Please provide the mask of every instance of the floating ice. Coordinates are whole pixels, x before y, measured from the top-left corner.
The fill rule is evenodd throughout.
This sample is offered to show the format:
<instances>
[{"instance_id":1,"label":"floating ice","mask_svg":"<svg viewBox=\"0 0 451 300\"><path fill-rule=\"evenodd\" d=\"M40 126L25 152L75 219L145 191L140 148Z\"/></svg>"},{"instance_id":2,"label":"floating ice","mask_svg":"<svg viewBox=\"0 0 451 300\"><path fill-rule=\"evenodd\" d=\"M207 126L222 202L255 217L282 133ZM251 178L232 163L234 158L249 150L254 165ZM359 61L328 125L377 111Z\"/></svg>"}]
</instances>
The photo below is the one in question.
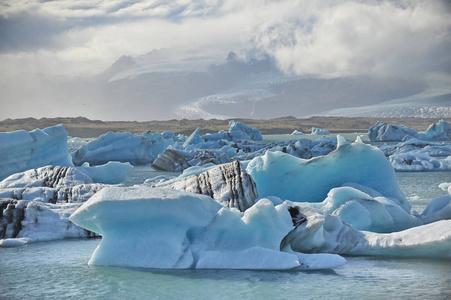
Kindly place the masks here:
<instances>
[{"instance_id":1,"label":"floating ice","mask_svg":"<svg viewBox=\"0 0 451 300\"><path fill-rule=\"evenodd\" d=\"M236 161L211 168L199 174L194 174L190 176L177 178L157 184L156 186L191 192L210 196L222 205L226 207L234 207L242 211L244 211L253 205L258 196L254 181L244 170L240 162Z\"/></svg>"},{"instance_id":2,"label":"floating ice","mask_svg":"<svg viewBox=\"0 0 451 300\"><path fill-rule=\"evenodd\" d=\"M316 157L309 160L302 159L280 152L268 152L263 156L254 158L248 165L246 169L254 180L260 197L275 196L285 199L298 202L322 202L332 188L341 186L345 183L351 182L372 188L385 197L394 201L408 212L411 206L400 189L393 168L380 150L375 147L356 142L351 144L344 144L336 150L326 156Z\"/></svg>"},{"instance_id":3,"label":"floating ice","mask_svg":"<svg viewBox=\"0 0 451 300\"><path fill-rule=\"evenodd\" d=\"M193 145L201 143L205 142L204 141L200 135L199 132L199 128L197 128L185 141L183 144L183 148L185 148L189 145Z\"/></svg>"},{"instance_id":4,"label":"floating ice","mask_svg":"<svg viewBox=\"0 0 451 300\"><path fill-rule=\"evenodd\" d=\"M451 155L444 159L431 157L427 154L418 152L407 152L409 153L394 154L389 156L389 160L395 170L399 172L402 171L451 171Z\"/></svg>"},{"instance_id":5,"label":"floating ice","mask_svg":"<svg viewBox=\"0 0 451 300\"><path fill-rule=\"evenodd\" d=\"M95 140L83 146L72 154L73 158L74 164L81 165L86 162L92 165L100 165L105 164L111 161L128 162L133 165L139 165L152 163L158 155L162 153L170 145L174 144L173 139L164 139L162 135L158 133L154 133L146 132L140 135L135 135L128 132L108 132Z\"/></svg>"},{"instance_id":6,"label":"floating ice","mask_svg":"<svg viewBox=\"0 0 451 300\"><path fill-rule=\"evenodd\" d=\"M195 166L200 166L211 163L216 164L221 164L226 163L231 161L228 155L220 149L219 150L213 149L208 150L198 149L193 150L189 151L179 150L173 149L172 147L168 147L163 153L158 155L158 156L151 165L153 169L157 170L168 171L174 171L179 172L190 167Z\"/></svg>"},{"instance_id":7,"label":"floating ice","mask_svg":"<svg viewBox=\"0 0 451 300\"><path fill-rule=\"evenodd\" d=\"M445 195L443 196L437 197L431 200L423 212L420 217L425 224L435 222L440 220L444 220L451 219L451 195Z\"/></svg>"},{"instance_id":8,"label":"floating ice","mask_svg":"<svg viewBox=\"0 0 451 300\"><path fill-rule=\"evenodd\" d=\"M78 169L92 178L93 182L97 183L110 184L116 184L120 183L124 181L128 172L134 167L128 163L113 162L109 162L103 165L88 167L82 166L76 168Z\"/></svg>"},{"instance_id":9,"label":"floating ice","mask_svg":"<svg viewBox=\"0 0 451 300\"><path fill-rule=\"evenodd\" d=\"M293 135L303 135L305 134L297 130L295 130L290 134Z\"/></svg>"},{"instance_id":10,"label":"floating ice","mask_svg":"<svg viewBox=\"0 0 451 300\"><path fill-rule=\"evenodd\" d=\"M373 197L363 191L371 189L362 186L360 191L359 186L353 185L356 187L347 186L332 189L328 194L325 200L317 206L324 214L330 214L340 216L343 221L352 225L354 229L375 232L390 232L399 231L413 227L423 225L422 221L404 210L394 201L384 197L375 191L370 191Z\"/></svg>"},{"instance_id":11,"label":"floating ice","mask_svg":"<svg viewBox=\"0 0 451 300\"><path fill-rule=\"evenodd\" d=\"M73 166L72 161L67 148L67 139L68 135L63 124L43 129L36 129L29 132L22 130L8 133L0 132L0 180L1 180L12 174L23 171L48 165Z\"/></svg>"},{"instance_id":12,"label":"floating ice","mask_svg":"<svg viewBox=\"0 0 451 300\"><path fill-rule=\"evenodd\" d=\"M444 140L451 140L451 123L443 120L441 120L437 123L433 124L429 127L427 131L418 133L416 130L407 127L403 125L395 125L389 124L379 121L374 125L369 128L368 135L370 141L400 141L412 138L417 138L421 140L435 141Z\"/></svg>"},{"instance_id":13,"label":"floating ice","mask_svg":"<svg viewBox=\"0 0 451 300\"><path fill-rule=\"evenodd\" d=\"M311 253L329 253L359 255L378 255L447 258L451 258L451 220L440 221L425 225L419 226L402 231L383 234L356 230L350 225L342 221L339 216L329 215L324 215L312 208L296 206L292 211L297 210L297 215L293 213L301 222L286 236L282 242L282 247L289 247L295 251Z\"/></svg>"},{"instance_id":14,"label":"floating ice","mask_svg":"<svg viewBox=\"0 0 451 300\"><path fill-rule=\"evenodd\" d=\"M253 141L263 140L261 132L256 128L252 126L239 122L233 120L229 122L228 132L222 131L218 133L204 135L202 138L207 141L214 141L223 139L232 141L237 142L245 140L255 140Z\"/></svg>"},{"instance_id":15,"label":"floating ice","mask_svg":"<svg viewBox=\"0 0 451 300\"><path fill-rule=\"evenodd\" d=\"M311 268L335 267L344 263L344 259L337 256L326 255L321 259L316 256L299 256L293 253L280 251L280 243L283 238L292 228L292 222L285 203L275 207L268 199L262 199L244 213L223 207L210 197L166 189L143 187L120 188L114 187L103 189L77 210L70 218L75 223L89 230L102 234L103 239L90 260L90 264L111 265L156 268L183 268L279 269L308 268L312 262Z\"/></svg>"},{"instance_id":16,"label":"floating ice","mask_svg":"<svg viewBox=\"0 0 451 300\"><path fill-rule=\"evenodd\" d=\"M388 124L377 120L376 124L370 127L368 132L368 136L370 141L402 141L402 140L418 136L418 132L415 130L407 127L403 125L396 125Z\"/></svg>"},{"instance_id":17,"label":"floating ice","mask_svg":"<svg viewBox=\"0 0 451 300\"><path fill-rule=\"evenodd\" d=\"M314 127L312 127L311 134L314 135L330 135L330 132L329 131Z\"/></svg>"},{"instance_id":18,"label":"floating ice","mask_svg":"<svg viewBox=\"0 0 451 300\"><path fill-rule=\"evenodd\" d=\"M430 126L426 131L419 134L419 138L425 140L451 140L451 123L443 120L440 120L440 121L431 125Z\"/></svg>"}]
</instances>

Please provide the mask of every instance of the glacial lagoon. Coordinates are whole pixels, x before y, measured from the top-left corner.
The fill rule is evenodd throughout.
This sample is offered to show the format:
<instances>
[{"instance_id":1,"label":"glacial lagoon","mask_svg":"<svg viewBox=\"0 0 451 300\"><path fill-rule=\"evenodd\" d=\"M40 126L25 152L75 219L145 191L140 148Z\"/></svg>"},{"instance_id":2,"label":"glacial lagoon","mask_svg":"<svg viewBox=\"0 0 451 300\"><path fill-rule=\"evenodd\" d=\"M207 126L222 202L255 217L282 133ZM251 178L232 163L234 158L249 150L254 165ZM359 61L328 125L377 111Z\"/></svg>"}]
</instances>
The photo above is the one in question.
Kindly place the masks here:
<instances>
[{"instance_id":1,"label":"glacial lagoon","mask_svg":"<svg viewBox=\"0 0 451 300\"><path fill-rule=\"evenodd\" d=\"M397 298L448 299L451 295L451 260L406 258L374 257L346 257L347 264L332 270L314 271L257 271L235 270L163 270L126 268L88 265L88 261L101 239L65 240L52 242L32 243L20 247L10 248L0 248L0 299L190 299L366 299ZM400 185L415 210L422 211L430 199L445 194L437 185L442 182L451 182L451 172L405 172L397 174ZM140 183L147 178L162 174L144 166L132 168L126 180L126 184Z\"/></svg>"}]
</instances>

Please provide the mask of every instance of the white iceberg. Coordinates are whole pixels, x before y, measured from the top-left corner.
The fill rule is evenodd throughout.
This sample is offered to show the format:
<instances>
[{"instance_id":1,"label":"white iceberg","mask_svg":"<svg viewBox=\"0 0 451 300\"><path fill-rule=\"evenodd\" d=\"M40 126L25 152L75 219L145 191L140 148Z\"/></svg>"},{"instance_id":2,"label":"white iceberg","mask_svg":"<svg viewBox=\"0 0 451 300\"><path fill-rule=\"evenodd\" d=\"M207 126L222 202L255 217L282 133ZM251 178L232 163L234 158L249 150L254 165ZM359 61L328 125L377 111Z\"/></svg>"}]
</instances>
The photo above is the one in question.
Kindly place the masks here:
<instances>
[{"instance_id":1,"label":"white iceberg","mask_svg":"<svg viewBox=\"0 0 451 300\"><path fill-rule=\"evenodd\" d=\"M67 142L68 134L62 124L57 126L49 127L42 130L38 129L28 132L23 130L12 132L0 132L0 180L1 180L12 174L23 171L48 165L73 166L71 158L68 151Z\"/></svg>"},{"instance_id":2,"label":"white iceberg","mask_svg":"<svg viewBox=\"0 0 451 300\"><path fill-rule=\"evenodd\" d=\"M285 204L275 206L268 199L262 199L244 213L223 207L210 197L166 189L143 187L120 188L114 187L104 189L95 195L78 209L70 218L75 223L87 229L103 235L102 241L91 257L90 264L110 265L155 268L170 268L181 269L190 268L207 269L211 268L258 269L327 268L341 265L346 261L337 255L311 256L299 256L290 252L280 252L280 243L284 236L293 228L290 215Z\"/></svg>"},{"instance_id":3,"label":"white iceberg","mask_svg":"<svg viewBox=\"0 0 451 300\"><path fill-rule=\"evenodd\" d=\"M438 197L431 200L423 212L419 217L422 219L425 224L443 220L451 219L451 195L446 195Z\"/></svg>"},{"instance_id":4,"label":"white iceberg","mask_svg":"<svg viewBox=\"0 0 451 300\"><path fill-rule=\"evenodd\" d=\"M345 186L331 189L324 201L316 206L322 213L340 216L342 220L353 226L354 229L381 233L399 231L413 227L423 225L423 222L418 218L410 214L403 209L395 202L383 196L377 192L367 187L363 187L355 184L348 184L351 186Z\"/></svg>"}]
</instances>

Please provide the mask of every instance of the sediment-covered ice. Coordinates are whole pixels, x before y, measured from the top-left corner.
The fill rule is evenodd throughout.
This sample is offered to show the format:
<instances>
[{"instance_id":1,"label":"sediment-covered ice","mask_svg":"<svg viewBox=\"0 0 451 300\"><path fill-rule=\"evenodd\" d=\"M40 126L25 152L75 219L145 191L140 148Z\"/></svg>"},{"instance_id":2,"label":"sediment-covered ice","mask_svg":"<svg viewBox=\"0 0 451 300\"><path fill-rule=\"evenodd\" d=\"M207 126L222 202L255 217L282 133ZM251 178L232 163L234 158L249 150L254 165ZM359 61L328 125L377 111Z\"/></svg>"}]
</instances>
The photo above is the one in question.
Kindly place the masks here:
<instances>
[{"instance_id":1,"label":"sediment-covered ice","mask_svg":"<svg viewBox=\"0 0 451 300\"><path fill-rule=\"evenodd\" d=\"M12 175L0 182L0 239L23 238L27 241L40 241L67 238L91 236L91 233L71 223L68 219L69 215L98 191L102 189L105 185L94 183L88 175L74 167L47 166ZM9 245L12 241L3 245Z\"/></svg>"},{"instance_id":2,"label":"sediment-covered ice","mask_svg":"<svg viewBox=\"0 0 451 300\"><path fill-rule=\"evenodd\" d=\"M190 176L177 178L157 184L156 186L191 192L210 196L211 197L225 207L236 208L241 211L245 211L253 205L258 196L256 187L254 182L250 176L243 168L240 162L236 161L211 168L199 174L194 174Z\"/></svg>"},{"instance_id":3,"label":"sediment-covered ice","mask_svg":"<svg viewBox=\"0 0 451 300\"><path fill-rule=\"evenodd\" d=\"M1 180L12 174L23 171L48 165L73 166L71 158L68 151L67 142L68 135L63 124L42 129L36 129L29 132L22 130L6 133L0 131L0 180Z\"/></svg>"},{"instance_id":4,"label":"sediment-covered ice","mask_svg":"<svg viewBox=\"0 0 451 300\"><path fill-rule=\"evenodd\" d=\"M395 170L399 172L404 171L451 171L451 155L446 158L438 158L432 157L427 154L419 152L407 152L409 153L394 154L389 156L389 160Z\"/></svg>"},{"instance_id":5,"label":"sediment-covered ice","mask_svg":"<svg viewBox=\"0 0 451 300\"><path fill-rule=\"evenodd\" d=\"M90 259L90 264L127 266L157 268L173 268L177 269L192 268L208 269L213 268L253 269L290 269L300 267L308 268L310 260L316 268L339 266L344 263L344 259L337 256L326 256L324 262L318 265L318 256L301 258L294 254L280 251L280 243L283 238L292 228L292 221L286 205L274 206L270 200L262 199L244 213L237 210L225 208L208 196L200 195L168 189L141 187L127 188L113 187L103 189L77 210L70 218L76 224L102 235L102 241Z\"/></svg>"},{"instance_id":6,"label":"sediment-covered ice","mask_svg":"<svg viewBox=\"0 0 451 300\"><path fill-rule=\"evenodd\" d=\"M73 161L75 165L81 165L86 162L92 165L102 165L111 161L128 162L133 165L139 165L152 163L158 155L162 153L170 145L174 144L173 138L165 139L162 134L156 133L146 132L140 135L127 132L108 132L95 140L83 146L73 153Z\"/></svg>"},{"instance_id":7,"label":"sediment-covered ice","mask_svg":"<svg viewBox=\"0 0 451 300\"><path fill-rule=\"evenodd\" d=\"M405 210L409 212L411 206L400 189L397 180L395 172L383 152L375 147L364 144L359 141L351 144L347 143L344 139L339 138L338 146L336 150L325 156L315 157L308 160L302 159L280 152L267 152L263 156L254 158L248 165L246 169L254 180L260 197L273 196L288 200L299 202L322 202L332 188L339 187L348 182L356 183L374 189L383 196L395 202Z\"/></svg>"},{"instance_id":8,"label":"sediment-covered ice","mask_svg":"<svg viewBox=\"0 0 451 300\"><path fill-rule=\"evenodd\" d=\"M169 171L174 171L179 172L193 166L200 166L211 163L216 164L221 164L226 163L231 161L227 153L221 149L212 149L208 150L200 149L196 149L188 151L183 150L179 150L169 147L152 162L152 168L156 170Z\"/></svg>"}]
</instances>

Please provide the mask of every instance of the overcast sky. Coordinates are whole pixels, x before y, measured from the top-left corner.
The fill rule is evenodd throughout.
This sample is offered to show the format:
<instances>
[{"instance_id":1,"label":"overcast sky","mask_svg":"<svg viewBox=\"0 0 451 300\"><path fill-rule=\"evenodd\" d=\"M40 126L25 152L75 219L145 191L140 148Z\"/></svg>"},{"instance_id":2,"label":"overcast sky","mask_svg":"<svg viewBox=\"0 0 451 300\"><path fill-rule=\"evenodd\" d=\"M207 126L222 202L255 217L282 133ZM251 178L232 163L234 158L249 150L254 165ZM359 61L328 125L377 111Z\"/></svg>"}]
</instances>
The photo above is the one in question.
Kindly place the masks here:
<instances>
[{"instance_id":1,"label":"overcast sky","mask_svg":"<svg viewBox=\"0 0 451 300\"><path fill-rule=\"evenodd\" d=\"M436 0L364 1L316 0L284 0L274 1L252 0L200 0L196 1L182 0L171 1L63 0L41 2L32 0L0 0L0 79L27 73L42 73L48 75L72 75L98 73L106 68L122 55L140 56L155 49L203 49L210 57L225 57L230 50L237 51L245 50L256 55L269 55L276 63L279 69L288 74L309 75L324 78L331 78L362 75L388 78L393 77L449 78L451 71L451 2Z\"/></svg>"}]
</instances>

